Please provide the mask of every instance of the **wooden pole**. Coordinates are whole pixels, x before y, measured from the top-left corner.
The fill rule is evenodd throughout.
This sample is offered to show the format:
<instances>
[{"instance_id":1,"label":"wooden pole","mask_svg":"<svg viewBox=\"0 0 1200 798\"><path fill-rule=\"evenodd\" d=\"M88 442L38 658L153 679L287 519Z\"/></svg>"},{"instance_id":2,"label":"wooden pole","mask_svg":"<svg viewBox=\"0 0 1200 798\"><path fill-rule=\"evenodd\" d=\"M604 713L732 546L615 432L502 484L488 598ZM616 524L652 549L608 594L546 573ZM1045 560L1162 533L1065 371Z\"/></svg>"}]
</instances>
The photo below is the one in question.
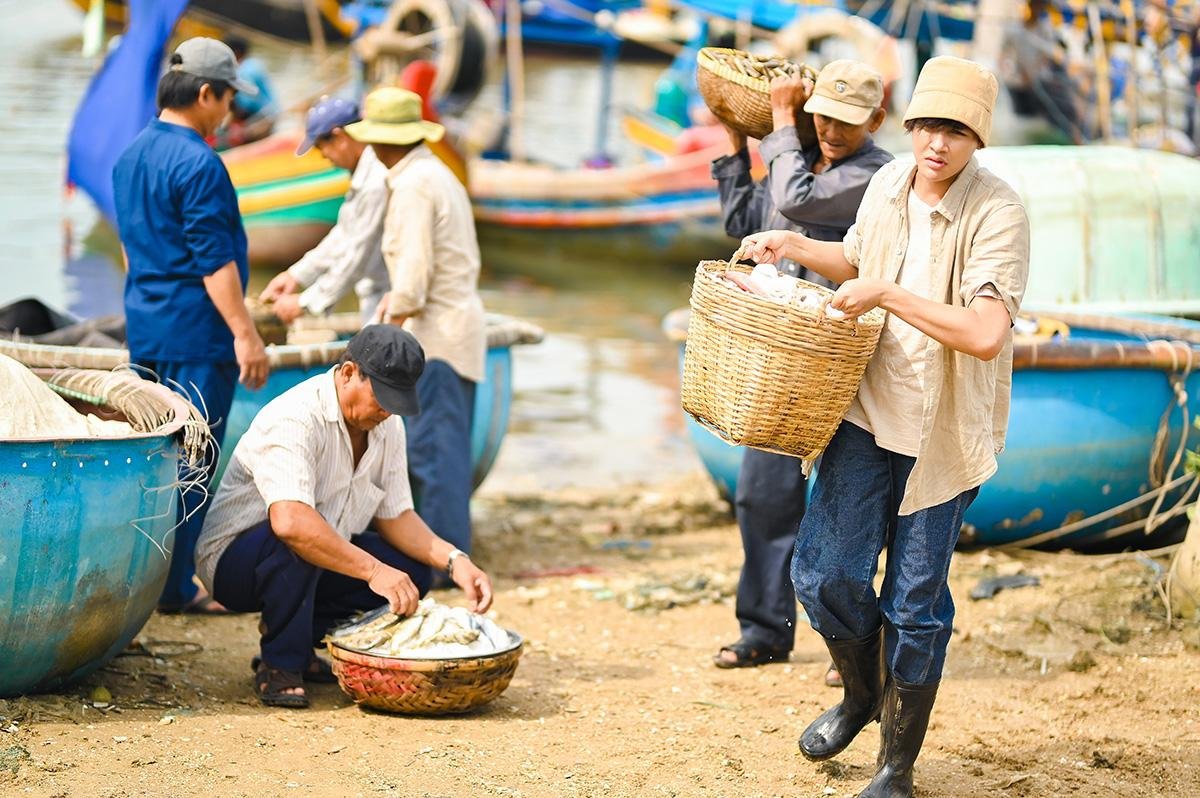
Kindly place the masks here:
<instances>
[{"instance_id":1,"label":"wooden pole","mask_svg":"<svg viewBox=\"0 0 1200 798\"><path fill-rule=\"evenodd\" d=\"M1122 0L1121 4L1126 22L1126 40L1130 50L1130 64L1126 87L1127 131L1130 141L1136 145L1137 130L1140 124L1140 99L1138 81L1138 59L1139 47L1138 24L1133 0Z\"/></svg>"},{"instance_id":2,"label":"wooden pole","mask_svg":"<svg viewBox=\"0 0 1200 798\"><path fill-rule=\"evenodd\" d=\"M509 90L510 95L509 130L509 147L511 159L517 162L525 161L523 126L525 95L522 34L522 14L519 0L506 0L505 10L506 32L506 54Z\"/></svg>"},{"instance_id":3,"label":"wooden pole","mask_svg":"<svg viewBox=\"0 0 1200 798\"><path fill-rule=\"evenodd\" d=\"M303 0L311 44L317 59L323 61L326 57L327 50L325 36L320 14L317 4L317 0Z\"/></svg>"},{"instance_id":4,"label":"wooden pole","mask_svg":"<svg viewBox=\"0 0 1200 798\"><path fill-rule=\"evenodd\" d=\"M1112 141L1111 88L1107 50L1104 40L1099 8L1096 2L1092 0L1088 3L1087 12L1092 39L1093 55L1096 74L1096 90L1099 121L1102 138L1106 141Z\"/></svg>"}]
</instances>

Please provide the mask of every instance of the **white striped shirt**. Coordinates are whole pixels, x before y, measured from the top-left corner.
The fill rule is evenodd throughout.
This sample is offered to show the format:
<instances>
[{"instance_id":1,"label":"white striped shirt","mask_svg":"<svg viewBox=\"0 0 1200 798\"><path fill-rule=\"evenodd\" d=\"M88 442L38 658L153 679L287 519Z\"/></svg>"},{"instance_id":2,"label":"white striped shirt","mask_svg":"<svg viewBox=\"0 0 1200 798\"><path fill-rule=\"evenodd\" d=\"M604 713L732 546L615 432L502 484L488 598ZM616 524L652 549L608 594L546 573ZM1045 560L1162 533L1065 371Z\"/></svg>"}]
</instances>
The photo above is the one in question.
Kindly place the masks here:
<instances>
[{"instance_id":1,"label":"white striped shirt","mask_svg":"<svg viewBox=\"0 0 1200 798\"><path fill-rule=\"evenodd\" d=\"M297 501L315 508L337 533L346 539L365 530L373 518L394 518L414 507L407 472L405 431L401 417L392 416L369 432L367 448L355 469L349 436L341 412L334 383L334 368L293 387L264 406L236 446L207 515L195 551L196 573L210 594L219 558L238 535L268 519L268 508L277 501Z\"/></svg>"}]
</instances>

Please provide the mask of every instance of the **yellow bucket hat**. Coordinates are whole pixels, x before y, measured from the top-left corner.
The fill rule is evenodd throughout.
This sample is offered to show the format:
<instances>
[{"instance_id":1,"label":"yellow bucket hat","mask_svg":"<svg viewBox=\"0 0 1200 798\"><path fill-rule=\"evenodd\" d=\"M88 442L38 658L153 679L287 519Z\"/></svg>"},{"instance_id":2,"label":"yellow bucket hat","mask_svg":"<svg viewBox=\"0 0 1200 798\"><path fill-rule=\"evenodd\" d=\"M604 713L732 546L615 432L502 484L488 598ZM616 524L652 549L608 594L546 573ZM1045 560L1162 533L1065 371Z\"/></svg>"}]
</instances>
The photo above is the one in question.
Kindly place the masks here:
<instances>
[{"instance_id":1,"label":"yellow bucket hat","mask_svg":"<svg viewBox=\"0 0 1200 798\"><path fill-rule=\"evenodd\" d=\"M865 124L883 101L883 80L876 71L865 63L845 59L832 61L820 70L811 96L802 108L806 113L819 114L853 125Z\"/></svg>"},{"instance_id":2,"label":"yellow bucket hat","mask_svg":"<svg viewBox=\"0 0 1200 798\"><path fill-rule=\"evenodd\" d=\"M395 87L383 87L372 92L365 97L363 119L345 127L345 132L358 142L369 143L406 145L425 140L435 142L442 138L445 131L442 125L422 119L422 100L416 93Z\"/></svg>"},{"instance_id":3,"label":"yellow bucket hat","mask_svg":"<svg viewBox=\"0 0 1200 798\"><path fill-rule=\"evenodd\" d=\"M939 56L929 60L922 69L916 83L913 96L904 116L904 122L920 118L948 119L959 122L974 132L985 147L989 142L993 111L998 92L997 78L988 70L975 62L951 56Z\"/></svg>"}]
</instances>

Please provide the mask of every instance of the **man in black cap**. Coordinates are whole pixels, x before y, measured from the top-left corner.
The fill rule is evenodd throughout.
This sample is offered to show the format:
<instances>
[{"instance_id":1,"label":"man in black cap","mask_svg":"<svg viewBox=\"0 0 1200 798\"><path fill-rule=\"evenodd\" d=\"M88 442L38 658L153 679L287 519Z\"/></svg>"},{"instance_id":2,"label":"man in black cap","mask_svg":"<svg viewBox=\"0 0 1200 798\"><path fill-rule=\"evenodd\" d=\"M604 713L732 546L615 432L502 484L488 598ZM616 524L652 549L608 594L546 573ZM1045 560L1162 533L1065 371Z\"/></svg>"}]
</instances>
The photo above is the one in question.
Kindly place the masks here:
<instances>
[{"instance_id":1,"label":"man in black cap","mask_svg":"<svg viewBox=\"0 0 1200 798\"><path fill-rule=\"evenodd\" d=\"M236 447L209 512L196 551L196 573L213 596L232 611L261 612L261 656L254 661L256 691L265 705L307 707L302 681L333 681L329 667L312 649L338 620L386 601L397 614L410 614L430 585L433 569L443 570L468 596L471 611L484 612L492 601L490 578L463 553L433 533L415 512L407 472L404 424L398 416L419 413L416 384L425 366L425 355L413 335L389 324L366 327L351 340L340 364L284 393L261 410Z\"/></svg>"}]
</instances>

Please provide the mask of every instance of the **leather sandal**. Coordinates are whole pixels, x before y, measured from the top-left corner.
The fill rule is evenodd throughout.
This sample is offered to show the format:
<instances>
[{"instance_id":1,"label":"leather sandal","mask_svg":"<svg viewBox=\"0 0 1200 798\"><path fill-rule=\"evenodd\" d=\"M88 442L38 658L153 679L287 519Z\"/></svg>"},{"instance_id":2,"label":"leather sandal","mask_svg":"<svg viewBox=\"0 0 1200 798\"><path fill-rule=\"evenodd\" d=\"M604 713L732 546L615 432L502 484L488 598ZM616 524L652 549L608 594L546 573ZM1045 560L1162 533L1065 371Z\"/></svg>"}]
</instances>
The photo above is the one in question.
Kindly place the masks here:
<instances>
[{"instance_id":1,"label":"leather sandal","mask_svg":"<svg viewBox=\"0 0 1200 798\"><path fill-rule=\"evenodd\" d=\"M304 682L312 683L329 684L337 683L337 679L332 670L331 666L326 660L314 655L306 669L301 675ZM261 656L254 656L251 661L251 669L257 672L262 662Z\"/></svg>"},{"instance_id":2,"label":"leather sandal","mask_svg":"<svg viewBox=\"0 0 1200 798\"><path fill-rule=\"evenodd\" d=\"M306 708L310 705L307 695L302 693L298 694L285 692L287 690L297 688L304 689L301 674L272 667L261 661L256 669L255 682L255 690L264 706L291 708Z\"/></svg>"},{"instance_id":3,"label":"leather sandal","mask_svg":"<svg viewBox=\"0 0 1200 798\"><path fill-rule=\"evenodd\" d=\"M722 647L713 658L714 666L724 669L755 667L772 662L787 661L790 656L790 649L764 646L744 639L740 639L735 643ZM734 659L729 659L722 655L726 652L734 653Z\"/></svg>"}]
</instances>

